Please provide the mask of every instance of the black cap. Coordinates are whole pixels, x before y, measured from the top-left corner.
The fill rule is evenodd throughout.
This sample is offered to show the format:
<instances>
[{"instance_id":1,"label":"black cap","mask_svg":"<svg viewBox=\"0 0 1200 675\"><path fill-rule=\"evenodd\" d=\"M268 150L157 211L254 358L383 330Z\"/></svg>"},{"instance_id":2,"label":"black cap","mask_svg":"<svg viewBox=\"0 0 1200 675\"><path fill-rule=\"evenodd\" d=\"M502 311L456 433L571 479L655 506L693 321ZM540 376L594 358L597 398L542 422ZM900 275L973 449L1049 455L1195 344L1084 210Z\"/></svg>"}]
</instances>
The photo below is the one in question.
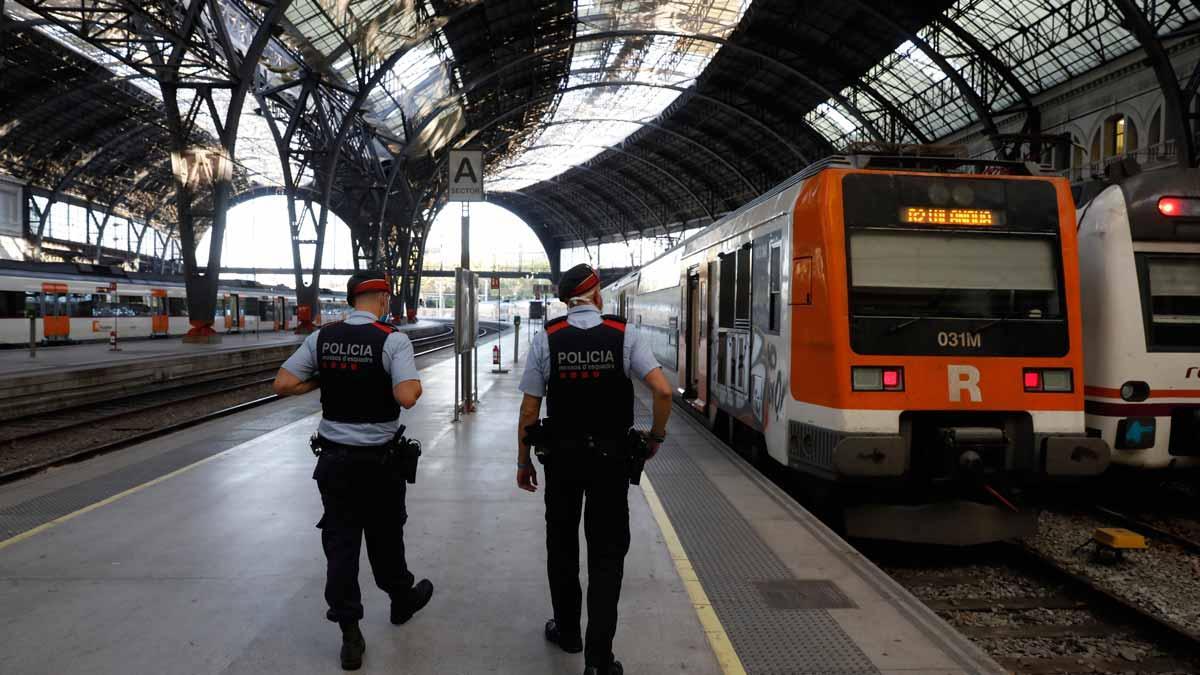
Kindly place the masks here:
<instances>
[{"instance_id":1,"label":"black cap","mask_svg":"<svg viewBox=\"0 0 1200 675\"><path fill-rule=\"evenodd\" d=\"M379 271L362 271L351 276L347 283L347 302L352 305L357 294L375 292L390 292L391 288L386 275Z\"/></svg>"},{"instance_id":2,"label":"black cap","mask_svg":"<svg viewBox=\"0 0 1200 675\"><path fill-rule=\"evenodd\" d=\"M597 272L588 264L578 264L562 274L558 287L558 298L564 302L570 299L584 294L598 286L600 282Z\"/></svg>"}]
</instances>

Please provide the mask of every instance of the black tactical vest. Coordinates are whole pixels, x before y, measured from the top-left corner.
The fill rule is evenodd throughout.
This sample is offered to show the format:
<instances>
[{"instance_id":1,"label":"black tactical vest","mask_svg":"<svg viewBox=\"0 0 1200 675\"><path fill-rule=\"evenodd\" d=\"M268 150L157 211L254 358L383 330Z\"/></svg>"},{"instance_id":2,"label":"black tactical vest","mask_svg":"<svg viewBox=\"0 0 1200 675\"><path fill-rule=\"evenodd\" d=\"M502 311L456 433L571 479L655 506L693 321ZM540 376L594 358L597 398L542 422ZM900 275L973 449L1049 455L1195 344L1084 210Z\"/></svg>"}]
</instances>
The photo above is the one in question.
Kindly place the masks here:
<instances>
[{"instance_id":1,"label":"black tactical vest","mask_svg":"<svg viewBox=\"0 0 1200 675\"><path fill-rule=\"evenodd\" d=\"M623 352L626 322L618 316L605 315L600 325L590 329L582 329L570 325L565 317L560 317L546 324L550 358L550 375L547 387L547 413L556 434L607 436L623 435L633 424L633 383L624 371Z\"/></svg>"},{"instance_id":2,"label":"black tactical vest","mask_svg":"<svg viewBox=\"0 0 1200 675\"><path fill-rule=\"evenodd\" d=\"M397 329L380 322L355 325L339 322L323 326L317 335L317 356L319 365L321 400L324 418L331 421L350 423L375 423L396 421L402 408L394 399L391 378L383 366L383 349L385 341Z\"/></svg>"}]
</instances>

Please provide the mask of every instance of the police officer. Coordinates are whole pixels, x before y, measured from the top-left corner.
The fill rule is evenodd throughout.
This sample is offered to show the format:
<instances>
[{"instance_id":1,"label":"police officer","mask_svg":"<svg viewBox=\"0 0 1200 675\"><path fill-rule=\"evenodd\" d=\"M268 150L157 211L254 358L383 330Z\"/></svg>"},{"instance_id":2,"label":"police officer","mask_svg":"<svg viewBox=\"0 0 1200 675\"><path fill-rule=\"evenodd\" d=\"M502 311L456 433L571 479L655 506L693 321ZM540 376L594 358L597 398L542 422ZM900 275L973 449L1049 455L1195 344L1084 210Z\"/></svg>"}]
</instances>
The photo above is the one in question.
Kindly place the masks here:
<instances>
[{"instance_id":1,"label":"police officer","mask_svg":"<svg viewBox=\"0 0 1200 675\"><path fill-rule=\"evenodd\" d=\"M550 321L533 342L520 386L523 393L518 432L517 484L521 489L536 492L538 481L524 430L538 420L543 396L547 401L545 477L547 564L554 617L545 625L544 636L568 653L585 652L585 675L622 675L623 669L612 653L624 560L629 547L627 432L633 426L633 376L644 381L654 394L652 429L646 434L651 457L663 440L671 408L671 388L645 340L639 339L636 331L627 331L624 318L601 314L600 278L589 265L577 265L562 275L557 295L569 306L567 315ZM580 628L582 596L579 579L579 520L583 516L588 558L588 618L585 647Z\"/></svg>"},{"instance_id":2,"label":"police officer","mask_svg":"<svg viewBox=\"0 0 1200 675\"><path fill-rule=\"evenodd\" d=\"M320 388L323 416L318 429L319 458L314 474L325 511L318 525L327 562L326 600L329 606L327 617L342 628L341 666L348 671L360 668L366 644L357 624L363 615L358 578L361 540L365 537L368 557L377 586L391 597L390 621L399 626L429 602L434 589L429 579L416 583L406 564L402 529L406 521L404 472L389 457L401 410L413 407L422 393L411 342L403 333L378 319L388 314L390 287L383 273L361 272L349 278L346 297L354 309L345 321L327 324L310 336L279 370L273 389L280 395L298 395Z\"/></svg>"}]
</instances>

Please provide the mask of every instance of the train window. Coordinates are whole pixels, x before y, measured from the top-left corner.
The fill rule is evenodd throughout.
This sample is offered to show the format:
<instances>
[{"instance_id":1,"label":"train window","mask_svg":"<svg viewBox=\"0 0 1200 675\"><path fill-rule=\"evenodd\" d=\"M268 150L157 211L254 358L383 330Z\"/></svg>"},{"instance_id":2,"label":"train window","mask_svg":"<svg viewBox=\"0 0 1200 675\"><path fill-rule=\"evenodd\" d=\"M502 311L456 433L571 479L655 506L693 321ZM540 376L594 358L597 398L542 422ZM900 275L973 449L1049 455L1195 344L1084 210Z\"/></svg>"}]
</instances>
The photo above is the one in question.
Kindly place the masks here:
<instances>
[{"instance_id":1,"label":"train window","mask_svg":"<svg viewBox=\"0 0 1200 675\"><path fill-rule=\"evenodd\" d=\"M858 231L851 234L850 245L853 313L857 315L894 316L1000 317L1008 319L1057 319L1062 313L1058 289L1058 269L1054 238L1041 238L934 233Z\"/></svg>"},{"instance_id":2,"label":"train window","mask_svg":"<svg viewBox=\"0 0 1200 675\"><path fill-rule=\"evenodd\" d=\"M242 298L243 311L246 316L258 316L260 312L259 299L251 297Z\"/></svg>"},{"instance_id":3,"label":"train window","mask_svg":"<svg viewBox=\"0 0 1200 675\"><path fill-rule=\"evenodd\" d=\"M1200 256L1143 256L1142 265L1146 271L1144 278L1144 295L1149 319L1148 334L1149 347L1153 350L1172 350L1186 348L1193 351L1200 342Z\"/></svg>"},{"instance_id":4,"label":"train window","mask_svg":"<svg viewBox=\"0 0 1200 675\"><path fill-rule=\"evenodd\" d=\"M723 385L727 383L727 372L728 354L727 343L728 339L727 334L722 334L721 338L717 342L718 350L716 367L717 369L717 383Z\"/></svg>"},{"instance_id":5,"label":"train window","mask_svg":"<svg viewBox=\"0 0 1200 675\"><path fill-rule=\"evenodd\" d=\"M31 315L35 317L41 317L43 313L42 310L42 304L40 294L29 292L25 292L25 308L27 315Z\"/></svg>"},{"instance_id":6,"label":"train window","mask_svg":"<svg viewBox=\"0 0 1200 675\"><path fill-rule=\"evenodd\" d=\"M752 251L749 245L737 250L737 271L735 309L735 327L747 329L750 317L751 293L751 257Z\"/></svg>"},{"instance_id":7,"label":"train window","mask_svg":"<svg viewBox=\"0 0 1200 675\"><path fill-rule=\"evenodd\" d=\"M734 328L735 302L736 258L733 253L721 255L718 283L719 303L719 328Z\"/></svg>"},{"instance_id":8,"label":"train window","mask_svg":"<svg viewBox=\"0 0 1200 675\"><path fill-rule=\"evenodd\" d=\"M186 298L170 297L167 300L168 316L181 317L187 317L187 311Z\"/></svg>"},{"instance_id":9,"label":"train window","mask_svg":"<svg viewBox=\"0 0 1200 675\"><path fill-rule=\"evenodd\" d=\"M781 321L781 246L778 241L770 245L768 261L768 330L775 333L779 333Z\"/></svg>"},{"instance_id":10,"label":"train window","mask_svg":"<svg viewBox=\"0 0 1200 675\"><path fill-rule=\"evenodd\" d=\"M96 313L99 307L106 306L106 295L72 294L69 299L70 316L79 318L99 316L111 316L111 314L101 313Z\"/></svg>"},{"instance_id":11,"label":"train window","mask_svg":"<svg viewBox=\"0 0 1200 675\"><path fill-rule=\"evenodd\" d=\"M0 291L0 318L21 318L25 316L26 304L26 294L21 291Z\"/></svg>"}]
</instances>

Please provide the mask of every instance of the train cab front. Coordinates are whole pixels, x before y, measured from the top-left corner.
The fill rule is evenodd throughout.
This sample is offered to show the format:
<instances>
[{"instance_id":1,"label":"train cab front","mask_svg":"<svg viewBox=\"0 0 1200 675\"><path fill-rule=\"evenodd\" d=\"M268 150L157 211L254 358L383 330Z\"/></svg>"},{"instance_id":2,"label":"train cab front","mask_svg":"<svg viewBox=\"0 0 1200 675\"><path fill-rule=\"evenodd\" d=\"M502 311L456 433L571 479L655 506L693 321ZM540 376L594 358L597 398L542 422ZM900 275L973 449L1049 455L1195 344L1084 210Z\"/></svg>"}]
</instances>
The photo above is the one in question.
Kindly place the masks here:
<instances>
[{"instance_id":1,"label":"train cab front","mask_svg":"<svg viewBox=\"0 0 1200 675\"><path fill-rule=\"evenodd\" d=\"M926 509L953 511L947 504L998 511L997 535L1008 536L1030 525L1028 517L1011 533L1004 512L1020 511L1009 497L1022 486L1047 480L1096 476L1108 467L1111 452L1104 440L1087 436L1084 423L1079 292L1072 204L1064 183L1041 179L851 174L843 180L845 212L845 348L833 369L844 432L831 446L832 468L839 483L898 487L911 498L919 494ZM965 520L979 522L977 513Z\"/></svg>"}]
</instances>

